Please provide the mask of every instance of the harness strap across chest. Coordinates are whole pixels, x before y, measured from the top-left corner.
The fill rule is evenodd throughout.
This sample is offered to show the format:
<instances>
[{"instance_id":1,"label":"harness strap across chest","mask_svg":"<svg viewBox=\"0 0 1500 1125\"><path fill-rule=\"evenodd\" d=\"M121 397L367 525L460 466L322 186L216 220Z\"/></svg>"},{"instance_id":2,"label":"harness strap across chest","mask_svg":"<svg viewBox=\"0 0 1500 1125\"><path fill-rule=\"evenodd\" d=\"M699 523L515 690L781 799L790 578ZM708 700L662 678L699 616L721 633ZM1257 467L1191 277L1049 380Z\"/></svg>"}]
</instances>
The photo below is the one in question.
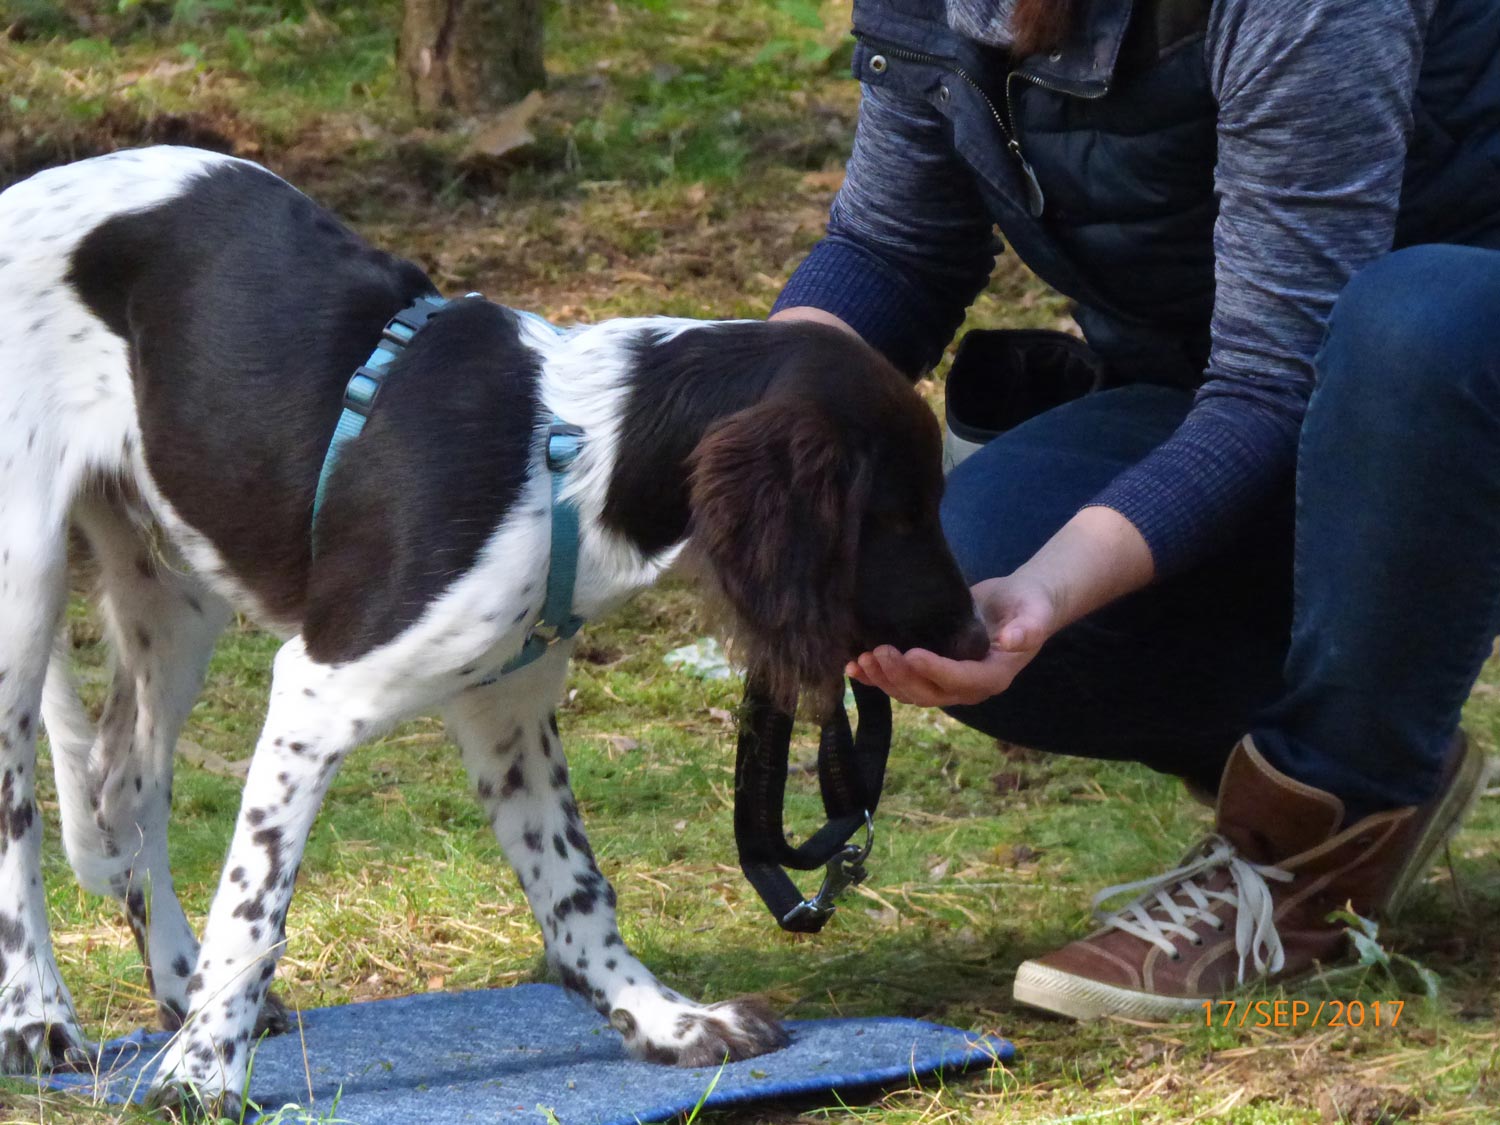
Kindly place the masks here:
<instances>
[{"instance_id":1,"label":"harness strap across chest","mask_svg":"<svg viewBox=\"0 0 1500 1125\"><path fill-rule=\"evenodd\" d=\"M580 522L576 503L562 496L567 472L583 448L585 431L553 414L547 428L545 456L550 479L552 513L547 585L539 616L528 629L521 650L501 668L501 675L520 669L540 658L552 645L575 636L586 620L571 612L578 565ZM386 324L371 357L354 372L345 388L343 407L320 472L312 514L314 549L317 541L317 523L334 467L347 444L362 433L392 363L428 321L449 305L445 298L423 295L401 310ZM516 315L536 321L555 332L563 331L533 312L509 310Z\"/></svg>"}]
</instances>

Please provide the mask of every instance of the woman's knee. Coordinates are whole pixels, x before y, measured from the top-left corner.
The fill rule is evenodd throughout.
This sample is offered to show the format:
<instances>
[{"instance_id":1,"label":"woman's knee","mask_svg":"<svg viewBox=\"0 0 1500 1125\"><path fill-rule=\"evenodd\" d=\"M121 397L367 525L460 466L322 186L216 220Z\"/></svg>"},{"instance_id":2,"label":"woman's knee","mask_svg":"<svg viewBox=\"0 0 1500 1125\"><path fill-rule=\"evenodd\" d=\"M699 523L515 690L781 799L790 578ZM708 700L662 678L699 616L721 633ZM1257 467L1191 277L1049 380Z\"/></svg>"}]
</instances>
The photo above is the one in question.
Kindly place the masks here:
<instances>
[{"instance_id":1,"label":"woman's knee","mask_svg":"<svg viewBox=\"0 0 1500 1125\"><path fill-rule=\"evenodd\" d=\"M1357 274L1335 302L1326 343L1317 360L1318 395L1349 393L1369 408L1396 411L1441 404L1444 391L1458 391L1466 400L1477 393L1486 405L1500 410L1500 268L1500 251L1463 246L1434 244L1410 247L1390 253Z\"/></svg>"},{"instance_id":2,"label":"woman's knee","mask_svg":"<svg viewBox=\"0 0 1500 1125\"><path fill-rule=\"evenodd\" d=\"M1190 408L1191 394L1171 388L1132 386L1091 394L1044 412L995 438L951 471L941 510L944 529L961 569L971 583L1010 573L1034 554L1059 528L1122 471L1146 455L1173 431Z\"/></svg>"},{"instance_id":3,"label":"woman's knee","mask_svg":"<svg viewBox=\"0 0 1500 1125\"><path fill-rule=\"evenodd\" d=\"M1027 560L1075 512L1080 501L1056 488L1046 488L1030 455L1008 449L1002 436L972 455L950 473L941 507L941 518L946 538L968 583L1008 574Z\"/></svg>"}]
</instances>

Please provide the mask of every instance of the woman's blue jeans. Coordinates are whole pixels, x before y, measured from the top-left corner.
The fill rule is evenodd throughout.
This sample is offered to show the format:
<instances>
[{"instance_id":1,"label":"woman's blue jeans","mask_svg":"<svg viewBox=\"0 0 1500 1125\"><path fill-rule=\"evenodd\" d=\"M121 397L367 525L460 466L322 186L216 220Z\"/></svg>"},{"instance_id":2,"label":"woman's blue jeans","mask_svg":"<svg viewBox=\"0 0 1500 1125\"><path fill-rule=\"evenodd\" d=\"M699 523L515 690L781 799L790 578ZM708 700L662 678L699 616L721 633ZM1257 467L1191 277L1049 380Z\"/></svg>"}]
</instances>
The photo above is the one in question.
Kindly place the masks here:
<instances>
[{"instance_id":1,"label":"woman's blue jeans","mask_svg":"<svg viewBox=\"0 0 1500 1125\"><path fill-rule=\"evenodd\" d=\"M1335 305L1302 432L1295 482L1240 535L1203 564L1138 592L1059 632L1006 692L977 706L952 709L961 721L997 737L1058 753L1138 761L1215 791L1227 754L1246 732L1277 769L1345 800L1350 816L1422 802L1434 793L1465 700L1500 628L1500 250L1431 244L1393 252L1357 275ZM970 582L1012 572L1109 481L1171 434L1191 406L1189 391L1130 385L1097 393L1048 411L997 437L952 473L942 511L947 535Z\"/></svg>"}]
</instances>

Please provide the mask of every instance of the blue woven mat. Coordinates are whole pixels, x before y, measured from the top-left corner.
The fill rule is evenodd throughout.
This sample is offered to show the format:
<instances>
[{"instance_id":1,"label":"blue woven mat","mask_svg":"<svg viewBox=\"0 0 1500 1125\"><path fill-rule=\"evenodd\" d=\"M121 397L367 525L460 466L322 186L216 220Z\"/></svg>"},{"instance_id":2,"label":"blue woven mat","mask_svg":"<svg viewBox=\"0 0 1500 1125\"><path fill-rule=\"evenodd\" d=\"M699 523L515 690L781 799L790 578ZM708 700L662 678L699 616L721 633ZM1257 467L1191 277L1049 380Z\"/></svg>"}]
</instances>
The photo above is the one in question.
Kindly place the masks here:
<instances>
[{"instance_id":1,"label":"blue woven mat","mask_svg":"<svg viewBox=\"0 0 1500 1125\"><path fill-rule=\"evenodd\" d=\"M431 994L302 1012L302 1030L263 1040L254 1056L250 1095L268 1116L287 1104L307 1107L307 1115L287 1114L282 1121L323 1120L359 1125L415 1125L428 1122L544 1125L553 1118L562 1125L627 1125L671 1119L700 1103L717 1108L908 1082L939 1072L951 1073L1012 1058L1010 1043L920 1021L895 1018L839 1019L788 1022L793 1043L781 1051L719 1068L688 1070L631 1061L618 1036L601 1017L556 986L538 984L486 991ZM105 1045L99 1075L58 1073L44 1078L45 1085L115 1102L142 1098L167 1034L138 1032Z\"/></svg>"}]
</instances>

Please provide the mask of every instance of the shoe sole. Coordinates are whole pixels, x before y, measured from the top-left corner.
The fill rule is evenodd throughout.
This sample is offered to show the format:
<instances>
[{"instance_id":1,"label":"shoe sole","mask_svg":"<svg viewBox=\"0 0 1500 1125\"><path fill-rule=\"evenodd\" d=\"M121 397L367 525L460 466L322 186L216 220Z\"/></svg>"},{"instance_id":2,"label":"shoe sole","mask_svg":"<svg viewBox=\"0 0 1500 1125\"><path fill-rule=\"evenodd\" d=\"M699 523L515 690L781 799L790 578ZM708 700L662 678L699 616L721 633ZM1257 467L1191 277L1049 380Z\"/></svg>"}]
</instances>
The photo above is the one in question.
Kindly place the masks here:
<instances>
[{"instance_id":1,"label":"shoe sole","mask_svg":"<svg viewBox=\"0 0 1500 1125\"><path fill-rule=\"evenodd\" d=\"M1019 967L1013 988L1013 999L1026 1005L1078 1020L1091 1020L1114 1016L1151 1020L1171 1019L1202 1008L1211 998L1171 997L1142 992L1103 983L1056 969L1036 961L1026 961Z\"/></svg>"},{"instance_id":2,"label":"shoe sole","mask_svg":"<svg viewBox=\"0 0 1500 1125\"><path fill-rule=\"evenodd\" d=\"M1466 740L1464 757L1454 778L1425 830L1414 846L1410 858L1397 875L1386 903L1384 914L1388 919L1398 914L1412 890L1429 869L1438 850L1456 835L1484 792L1488 780L1495 770L1495 765L1474 742Z\"/></svg>"}]
</instances>

